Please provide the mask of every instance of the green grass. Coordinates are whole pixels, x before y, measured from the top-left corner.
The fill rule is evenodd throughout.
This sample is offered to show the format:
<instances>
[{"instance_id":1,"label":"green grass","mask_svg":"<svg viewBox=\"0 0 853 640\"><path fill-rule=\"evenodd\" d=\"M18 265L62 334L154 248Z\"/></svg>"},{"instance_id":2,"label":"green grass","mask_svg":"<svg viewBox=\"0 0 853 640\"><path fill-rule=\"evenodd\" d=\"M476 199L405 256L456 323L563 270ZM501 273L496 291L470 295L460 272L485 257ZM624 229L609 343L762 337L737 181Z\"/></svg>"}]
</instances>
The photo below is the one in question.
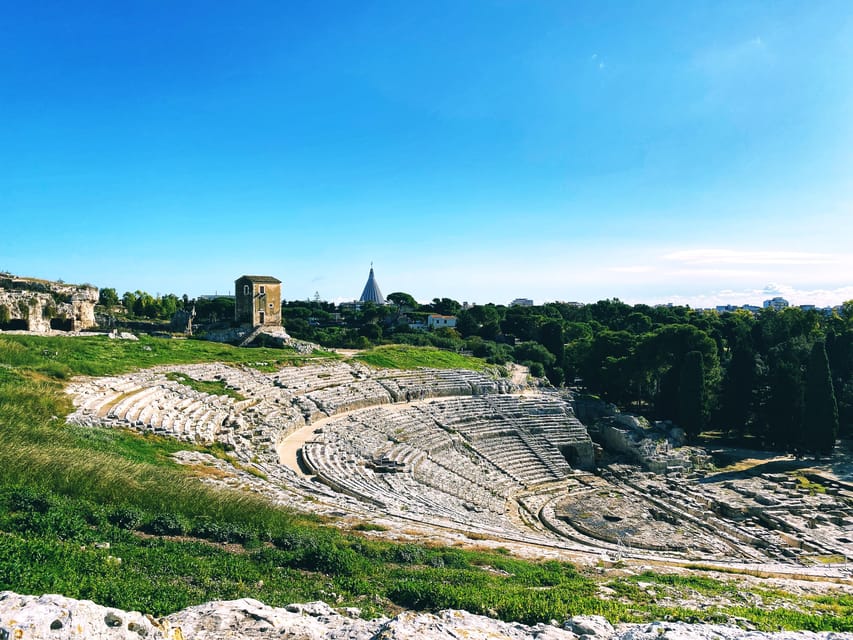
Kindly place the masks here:
<instances>
[{"instance_id":1,"label":"green grass","mask_svg":"<svg viewBox=\"0 0 853 640\"><path fill-rule=\"evenodd\" d=\"M367 523L342 532L321 519L289 511L248 493L214 489L196 480L192 469L173 463L169 454L191 446L168 439L113 429L68 426L63 418L73 407L62 389L63 379L79 373L98 375L118 373L143 366L212 360L276 366L295 355L277 350L241 349L195 341L143 339L139 343L93 338L48 338L20 336L0 338L0 588L33 594L58 593L107 605L161 615L208 600L253 597L274 606L319 599L361 607L365 615L388 614L400 606L429 610L453 607L531 624L581 614L602 614L613 622L659 619L719 620L731 615L743 616L763 629L794 628L853 631L853 599L846 597L799 598L791 608L778 610L738 607L700 611L660 605L638 589L637 580L655 583L670 591L727 594L728 583L700 576L661 576L649 572L613 583L622 597L605 601L597 596L597 582L564 562L530 562L512 557L504 548L490 552L387 542L366 536L383 528ZM445 351L393 349L392 366L437 366L438 358L461 358ZM229 460L222 446L201 449Z\"/></svg>"},{"instance_id":2,"label":"green grass","mask_svg":"<svg viewBox=\"0 0 853 640\"><path fill-rule=\"evenodd\" d=\"M486 371L491 367L484 360L430 347L419 347L404 345L390 345L377 347L357 355L354 359L374 367L381 368L412 369L423 367L446 369L468 369L478 371Z\"/></svg>"},{"instance_id":3,"label":"green grass","mask_svg":"<svg viewBox=\"0 0 853 640\"><path fill-rule=\"evenodd\" d=\"M649 582L678 588L684 590L692 590L707 595L736 594L738 590L735 585L708 577L697 575L661 574L646 570L630 579L636 582Z\"/></svg>"},{"instance_id":4,"label":"green grass","mask_svg":"<svg viewBox=\"0 0 853 640\"><path fill-rule=\"evenodd\" d=\"M212 345L203 342L150 339L136 343L109 340L105 338L44 338L29 336L0 339L0 487L21 486L48 491L71 498L158 511L174 511L184 517L204 516L235 523L252 513L265 519L292 518L286 511L273 509L261 499L241 493L216 491L194 480L187 470L171 461L169 455L180 449L200 449L224 459L229 459L221 447L195 447L166 438L143 436L120 430L66 426L63 417L73 408L58 379L74 373L115 373L133 368L133 347L149 345L152 351L140 351L158 364L176 360L188 362L208 360ZM222 352L232 362L258 357L257 350L240 350L227 346ZM291 357L273 353L260 355L270 361L270 356ZM90 357L102 358L104 362L91 362Z\"/></svg>"},{"instance_id":5,"label":"green grass","mask_svg":"<svg viewBox=\"0 0 853 640\"><path fill-rule=\"evenodd\" d=\"M272 371L287 365L297 365L319 357L330 358L335 355L317 352L310 355L302 355L291 349L261 348L240 348L225 344L198 340L169 339L140 336L139 341L112 340L104 336L77 337L10 335L0 338L0 363L21 369L39 372L55 379L64 379L74 375L86 375L95 376L114 375L158 365L185 364L214 361L252 366L261 370Z\"/></svg>"},{"instance_id":6,"label":"green grass","mask_svg":"<svg viewBox=\"0 0 853 640\"><path fill-rule=\"evenodd\" d=\"M135 463L145 463L161 467L177 467L170 456L175 452L190 449L203 451L224 459L224 454L219 447L198 447L174 439L147 433L143 434L123 429L99 427L85 427L67 424L62 430L70 446L102 454L117 454L122 458Z\"/></svg>"},{"instance_id":7,"label":"green grass","mask_svg":"<svg viewBox=\"0 0 853 640\"><path fill-rule=\"evenodd\" d=\"M798 484L800 489L806 491L811 495L826 493L826 488L820 483L812 481L803 475L796 472L789 472L789 474Z\"/></svg>"},{"instance_id":8,"label":"green grass","mask_svg":"<svg viewBox=\"0 0 853 640\"><path fill-rule=\"evenodd\" d=\"M204 381L195 379L185 374L178 372L167 372L166 378L198 391L212 395L221 395L231 397L238 401L247 399L243 395L227 386L224 381L219 380L213 381Z\"/></svg>"}]
</instances>

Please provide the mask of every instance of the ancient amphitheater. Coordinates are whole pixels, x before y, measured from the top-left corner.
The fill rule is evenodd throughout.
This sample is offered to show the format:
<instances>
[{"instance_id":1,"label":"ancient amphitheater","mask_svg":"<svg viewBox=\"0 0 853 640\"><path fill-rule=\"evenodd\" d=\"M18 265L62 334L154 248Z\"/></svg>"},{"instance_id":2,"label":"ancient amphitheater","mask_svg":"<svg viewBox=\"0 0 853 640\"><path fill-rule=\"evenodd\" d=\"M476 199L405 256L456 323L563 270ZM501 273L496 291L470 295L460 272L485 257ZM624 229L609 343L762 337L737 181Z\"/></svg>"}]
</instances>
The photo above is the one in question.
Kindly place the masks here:
<instances>
[{"instance_id":1,"label":"ancient amphitheater","mask_svg":"<svg viewBox=\"0 0 853 640\"><path fill-rule=\"evenodd\" d=\"M722 474L655 475L632 465L614 464L595 470L594 444L564 395L465 370L376 370L354 362L326 362L265 373L253 368L210 364L167 366L115 377L77 380L68 387L77 408L68 420L78 424L116 426L165 435L196 443L222 443L241 464L236 467L207 454L187 450L176 455L185 464L217 466L222 470L206 479L267 495L282 503L341 519L382 522L392 534L435 531L454 532L485 543L523 545L554 554L582 554L601 560L633 558L757 566L782 571L847 575L847 558L853 556L853 494L845 483L826 482L818 492L776 472L741 477ZM188 379L219 382L231 395L201 393L184 384Z\"/></svg>"}]
</instances>

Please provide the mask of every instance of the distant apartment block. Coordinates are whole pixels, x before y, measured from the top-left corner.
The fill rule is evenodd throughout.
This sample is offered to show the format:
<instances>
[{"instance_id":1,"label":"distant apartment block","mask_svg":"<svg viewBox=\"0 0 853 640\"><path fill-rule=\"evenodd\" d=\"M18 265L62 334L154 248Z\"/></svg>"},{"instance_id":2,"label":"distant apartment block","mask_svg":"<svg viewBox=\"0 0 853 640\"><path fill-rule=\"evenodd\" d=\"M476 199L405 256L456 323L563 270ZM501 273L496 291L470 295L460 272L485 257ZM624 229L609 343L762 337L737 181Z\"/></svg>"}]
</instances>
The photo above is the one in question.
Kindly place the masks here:
<instances>
[{"instance_id":1,"label":"distant apartment block","mask_svg":"<svg viewBox=\"0 0 853 640\"><path fill-rule=\"evenodd\" d=\"M781 297L775 297L768 300L763 301L763 306L765 309L769 308L778 311L789 307L790 306L788 301Z\"/></svg>"},{"instance_id":2,"label":"distant apartment block","mask_svg":"<svg viewBox=\"0 0 853 640\"><path fill-rule=\"evenodd\" d=\"M533 306L535 302L531 299L525 298L515 298L510 304L510 306Z\"/></svg>"},{"instance_id":3,"label":"distant apartment block","mask_svg":"<svg viewBox=\"0 0 853 640\"><path fill-rule=\"evenodd\" d=\"M780 297L764 301L763 307L746 304L741 306L728 304L729 305L718 305L713 309L718 313L728 313L740 310L747 311L755 314L764 309L782 310L791 306L788 301ZM813 304L802 304L795 307L803 311L815 311L828 316L832 315L833 311L837 311L841 307L819 307Z\"/></svg>"}]
</instances>

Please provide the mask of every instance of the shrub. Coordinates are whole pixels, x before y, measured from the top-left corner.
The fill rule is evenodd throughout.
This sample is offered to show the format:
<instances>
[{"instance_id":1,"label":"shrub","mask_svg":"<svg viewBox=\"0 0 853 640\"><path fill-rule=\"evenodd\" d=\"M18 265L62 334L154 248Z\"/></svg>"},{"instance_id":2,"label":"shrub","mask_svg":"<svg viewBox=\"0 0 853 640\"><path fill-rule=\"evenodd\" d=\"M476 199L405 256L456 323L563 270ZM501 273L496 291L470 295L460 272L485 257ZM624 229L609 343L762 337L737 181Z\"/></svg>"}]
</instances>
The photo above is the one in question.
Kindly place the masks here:
<instances>
[{"instance_id":1,"label":"shrub","mask_svg":"<svg viewBox=\"0 0 853 640\"><path fill-rule=\"evenodd\" d=\"M191 531L192 535L216 542L225 543L245 543L251 540L258 541L258 534L252 527L239 523L218 521L205 517L201 517L196 519L192 526Z\"/></svg>"},{"instance_id":2,"label":"shrub","mask_svg":"<svg viewBox=\"0 0 853 640\"><path fill-rule=\"evenodd\" d=\"M272 536L272 541L275 546L283 550L298 550L311 545L316 539L316 534L298 529L282 531Z\"/></svg>"},{"instance_id":3,"label":"shrub","mask_svg":"<svg viewBox=\"0 0 853 640\"><path fill-rule=\"evenodd\" d=\"M72 505L59 505L34 519L37 526L37 531L42 534L55 536L61 539L74 539L87 540L92 538L94 534L83 515L74 509Z\"/></svg>"},{"instance_id":4,"label":"shrub","mask_svg":"<svg viewBox=\"0 0 853 640\"><path fill-rule=\"evenodd\" d=\"M10 510L13 511L37 513L46 513L49 509L53 501L51 495L47 492L31 487L18 487L11 490L7 502Z\"/></svg>"},{"instance_id":5,"label":"shrub","mask_svg":"<svg viewBox=\"0 0 853 640\"><path fill-rule=\"evenodd\" d=\"M441 558L444 566L454 568L466 568L470 566L464 553L457 549L450 549L441 553Z\"/></svg>"},{"instance_id":6,"label":"shrub","mask_svg":"<svg viewBox=\"0 0 853 640\"><path fill-rule=\"evenodd\" d=\"M390 548L388 554L390 562L396 562L402 564L419 564L424 562L426 554L426 550L421 546L413 544L404 544L399 546Z\"/></svg>"},{"instance_id":7,"label":"shrub","mask_svg":"<svg viewBox=\"0 0 853 640\"><path fill-rule=\"evenodd\" d=\"M368 522L361 522L352 527L353 531L387 531L388 527L379 524Z\"/></svg>"},{"instance_id":8,"label":"shrub","mask_svg":"<svg viewBox=\"0 0 853 640\"><path fill-rule=\"evenodd\" d=\"M324 542L306 550L298 564L301 568L313 571L317 571L328 574L352 576L368 572L365 560L349 548L340 546L331 542Z\"/></svg>"},{"instance_id":9,"label":"shrub","mask_svg":"<svg viewBox=\"0 0 853 640\"><path fill-rule=\"evenodd\" d=\"M130 530L137 529L144 520L144 513L139 509L132 507L115 507L108 515L108 521L112 524L121 529Z\"/></svg>"},{"instance_id":10,"label":"shrub","mask_svg":"<svg viewBox=\"0 0 853 640\"><path fill-rule=\"evenodd\" d=\"M190 526L186 518L178 514L170 513L162 513L151 519L143 528L147 532L156 535L184 535L190 530Z\"/></svg>"},{"instance_id":11,"label":"shrub","mask_svg":"<svg viewBox=\"0 0 853 640\"><path fill-rule=\"evenodd\" d=\"M530 375L541 378L545 375L545 370L543 364L538 362L526 361L522 363L529 368Z\"/></svg>"}]
</instances>

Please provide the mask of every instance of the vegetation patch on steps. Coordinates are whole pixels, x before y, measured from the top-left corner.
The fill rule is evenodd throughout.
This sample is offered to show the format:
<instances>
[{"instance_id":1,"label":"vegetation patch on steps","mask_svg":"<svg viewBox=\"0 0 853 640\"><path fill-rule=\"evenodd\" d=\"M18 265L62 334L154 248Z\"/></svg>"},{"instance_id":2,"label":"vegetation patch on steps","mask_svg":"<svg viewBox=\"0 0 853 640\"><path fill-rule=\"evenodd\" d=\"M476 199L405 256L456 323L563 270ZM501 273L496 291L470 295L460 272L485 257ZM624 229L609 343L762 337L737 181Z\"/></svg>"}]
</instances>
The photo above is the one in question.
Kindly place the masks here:
<instances>
[{"instance_id":1,"label":"vegetation patch on steps","mask_svg":"<svg viewBox=\"0 0 853 640\"><path fill-rule=\"evenodd\" d=\"M239 401L247 399L243 395L226 385L225 382L220 380L210 381L197 380L183 373L177 372L166 372L166 378L181 384L197 391L211 395L216 395L227 396Z\"/></svg>"}]
</instances>

